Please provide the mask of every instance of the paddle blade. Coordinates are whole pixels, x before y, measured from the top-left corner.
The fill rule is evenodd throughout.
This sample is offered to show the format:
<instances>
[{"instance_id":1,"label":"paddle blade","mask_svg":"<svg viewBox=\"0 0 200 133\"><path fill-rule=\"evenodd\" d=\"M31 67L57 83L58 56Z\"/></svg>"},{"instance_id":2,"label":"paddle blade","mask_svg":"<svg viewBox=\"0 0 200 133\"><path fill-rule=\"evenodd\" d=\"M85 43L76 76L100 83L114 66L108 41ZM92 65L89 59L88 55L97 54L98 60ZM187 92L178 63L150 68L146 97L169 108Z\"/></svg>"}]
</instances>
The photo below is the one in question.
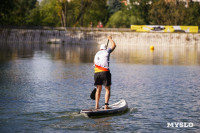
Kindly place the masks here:
<instances>
[{"instance_id":1,"label":"paddle blade","mask_svg":"<svg viewBox=\"0 0 200 133\"><path fill-rule=\"evenodd\" d=\"M95 100L96 89L95 87L91 93L90 98L93 100Z\"/></svg>"}]
</instances>

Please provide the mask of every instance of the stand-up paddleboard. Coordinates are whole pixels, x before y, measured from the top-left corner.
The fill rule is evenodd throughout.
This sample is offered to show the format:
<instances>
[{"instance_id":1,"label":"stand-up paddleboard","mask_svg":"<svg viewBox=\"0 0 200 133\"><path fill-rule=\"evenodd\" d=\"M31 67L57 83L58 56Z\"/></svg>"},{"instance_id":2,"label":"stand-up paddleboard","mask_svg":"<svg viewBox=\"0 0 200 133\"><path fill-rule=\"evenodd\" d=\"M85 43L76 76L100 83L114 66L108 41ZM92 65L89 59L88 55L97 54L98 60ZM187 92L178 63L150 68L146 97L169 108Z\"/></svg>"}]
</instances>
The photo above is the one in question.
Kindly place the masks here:
<instances>
[{"instance_id":1,"label":"stand-up paddleboard","mask_svg":"<svg viewBox=\"0 0 200 133\"><path fill-rule=\"evenodd\" d=\"M128 108L128 103L123 99L111 105L109 105L109 108L112 108L110 109L104 109L104 106L103 106L99 109L84 109L79 112L82 114L84 114L88 116L89 117L96 117L100 116L109 115L117 114L125 112Z\"/></svg>"}]
</instances>

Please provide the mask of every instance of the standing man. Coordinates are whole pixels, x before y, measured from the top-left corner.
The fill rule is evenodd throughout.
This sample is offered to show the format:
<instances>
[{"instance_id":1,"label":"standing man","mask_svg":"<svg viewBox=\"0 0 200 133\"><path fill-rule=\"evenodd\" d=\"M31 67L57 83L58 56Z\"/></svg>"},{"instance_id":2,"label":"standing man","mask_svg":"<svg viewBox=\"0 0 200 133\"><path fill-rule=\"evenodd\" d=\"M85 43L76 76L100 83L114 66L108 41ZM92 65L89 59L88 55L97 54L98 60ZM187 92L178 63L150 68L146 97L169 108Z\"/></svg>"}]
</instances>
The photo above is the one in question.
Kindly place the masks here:
<instances>
[{"instance_id":1,"label":"standing man","mask_svg":"<svg viewBox=\"0 0 200 133\"><path fill-rule=\"evenodd\" d=\"M110 53L113 52L116 46L115 42L113 41L111 36L109 36L108 39L111 43L111 48L107 48L106 44L102 44L100 47L100 51L97 52L94 59L95 68L94 81L94 85L97 86L96 95L95 94L96 104L96 109L99 109L99 101L101 93L102 87L103 84L105 87L106 92L105 95L105 109L108 109L108 104L110 96L111 77L111 74L109 68L109 61Z\"/></svg>"}]
</instances>

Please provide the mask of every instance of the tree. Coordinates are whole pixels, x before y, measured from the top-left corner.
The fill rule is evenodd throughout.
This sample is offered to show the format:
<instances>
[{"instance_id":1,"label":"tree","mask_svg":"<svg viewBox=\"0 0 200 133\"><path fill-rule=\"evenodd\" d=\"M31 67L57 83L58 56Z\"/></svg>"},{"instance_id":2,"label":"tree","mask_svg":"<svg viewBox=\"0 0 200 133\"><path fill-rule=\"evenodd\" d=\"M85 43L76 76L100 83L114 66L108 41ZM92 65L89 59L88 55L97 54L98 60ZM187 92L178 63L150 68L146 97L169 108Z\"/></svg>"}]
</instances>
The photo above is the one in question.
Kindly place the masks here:
<instances>
[{"instance_id":1,"label":"tree","mask_svg":"<svg viewBox=\"0 0 200 133\"><path fill-rule=\"evenodd\" d=\"M166 25L182 25L184 21L186 15L185 8L186 8L184 3L182 2L175 2L177 3L171 2L166 2L163 0L158 0L158 1L153 3L152 6L151 11L150 9L149 15L151 20L151 24Z\"/></svg>"},{"instance_id":2,"label":"tree","mask_svg":"<svg viewBox=\"0 0 200 133\"><path fill-rule=\"evenodd\" d=\"M108 14L106 3L106 0L100 0L102 1L96 0L74 0L68 3L67 16L67 26L82 26L86 27L92 22L95 26L98 22L99 21L103 21L103 23L106 22L106 21Z\"/></svg>"},{"instance_id":3,"label":"tree","mask_svg":"<svg viewBox=\"0 0 200 133\"><path fill-rule=\"evenodd\" d=\"M58 14L58 11L56 7L57 5L57 1L53 0L43 0L40 5L40 15L42 19L40 25L45 26L59 26L61 25L60 20L60 18Z\"/></svg>"},{"instance_id":4,"label":"tree","mask_svg":"<svg viewBox=\"0 0 200 133\"><path fill-rule=\"evenodd\" d=\"M137 21L135 22L140 22L144 24L149 24L149 11L151 8L152 0L130 0L130 8L132 15L130 16L134 16L135 20L139 20Z\"/></svg>"},{"instance_id":5,"label":"tree","mask_svg":"<svg viewBox=\"0 0 200 133\"><path fill-rule=\"evenodd\" d=\"M109 7L108 8L110 16L111 15L120 10L121 10L122 6L121 0L109 0Z\"/></svg>"},{"instance_id":6,"label":"tree","mask_svg":"<svg viewBox=\"0 0 200 133\"><path fill-rule=\"evenodd\" d=\"M35 7L37 0L17 0L16 3L16 5L12 13L12 21L13 25L26 25L26 16L28 16L30 12L34 7L35 9Z\"/></svg>"},{"instance_id":7,"label":"tree","mask_svg":"<svg viewBox=\"0 0 200 133\"><path fill-rule=\"evenodd\" d=\"M123 28L127 28L131 26L129 25L136 24L140 25L143 24L148 24L149 20L148 15L148 13L150 6L148 2L150 1L148 0L131 0L130 3L131 4L127 6L123 5L120 10L116 12L110 17L108 22L106 26L107 27L112 27L119 28L117 27Z\"/></svg>"},{"instance_id":8,"label":"tree","mask_svg":"<svg viewBox=\"0 0 200 133\"><path fill-rule=\"evenodd\" d=\"M11 23L10 18L10 17L15 5L14 0L1 0L0 3L0 25L9 25Z\"/></svg>"},{"instance_id":9,"label":"tree","mask_svg":"<svg viewBox=\"0 0 200 133\"><path fill-rule=\"evenodd\" d=\"M29 15L30 11L35 7L37 0L2 0L0 4L0 21L1 25L26 25L26 16Z\"/></svg>"},{"instance_id":10,"label":"tree","mask_svg":"<svg viewBox=\"0 0 200 133\"><path fill-rule=\"evenodd\" d=\"M102 0L100 3L99 0L74 0L69 2L66 0L43 0L39 6L32 10L30 14L27 18L27 23L30 25L54 26L72 27L73 26L82 26L87 27L92 21L95 26L98 22L99 21L103 21L101 22L106 23L108 18L108 12L106 4L106 0Z\"/></svg>"},{"instance_id":11,"label":"tree","mask_svg":"<svg viewBox=\"0 0 200 133\"><path fill-rule=\"evenodd\" d=\"M103 24L107 24L106 23L108 20L108 8L106 4L106 0L101 0L101 2L98 1L100 0L93 0L90 6L85 12L84 16L82 17L84 17L84 21L83 26L85 26L85 27L89 25L91 22L95 25L97 25L100 20Z\"/></svg>"},{"instance_id":12,"label":"tree","mask_svg":"<svg viewBox=\"0 0 200 133\"><path fill-rule=\"evenodd\" d=\"M115 28L119 28L130 27L130 20L128 15L124 12L120 10L116 12L110 17L110 18L106 26L107 27Z\"/></svg>"},{"instance_id":13,"label":"tree","mask_svg":"<svg viewBox=\"0 0 200 133\"><path fill-rule=\"evenodd\" d=\"M184 23L186 25L196 25L196 26L200 25L200 4L197 2L192 2L188 5L190 6L186 9L186 15Z\"/></svg>"},{"instance_id":14,"label":"tree","mask_svg":"<svg viewBox=\"0 0 200 133\"><path fill-rule=\"evenodd\" d=\"M26 16L26 24L30 26L40 26L42 21L42 18L40 14L40 10L39 1L38 3L37 1L36 8L32 9L29 14L29 15Z\"/></svg>"},{"instance_id":15,"label":"tree","mask_svg":"<svg viewBox=\"0 0 200 133\"><path fill-rule=\"evenodd\" d=\"M56 5L57 9L58 15L59 16L61 21L61 25L62 27L66 27L66 23L67 13L67 9L68 1L66 0L57 0L57 7Z\"/></svg>"}]
</instances>

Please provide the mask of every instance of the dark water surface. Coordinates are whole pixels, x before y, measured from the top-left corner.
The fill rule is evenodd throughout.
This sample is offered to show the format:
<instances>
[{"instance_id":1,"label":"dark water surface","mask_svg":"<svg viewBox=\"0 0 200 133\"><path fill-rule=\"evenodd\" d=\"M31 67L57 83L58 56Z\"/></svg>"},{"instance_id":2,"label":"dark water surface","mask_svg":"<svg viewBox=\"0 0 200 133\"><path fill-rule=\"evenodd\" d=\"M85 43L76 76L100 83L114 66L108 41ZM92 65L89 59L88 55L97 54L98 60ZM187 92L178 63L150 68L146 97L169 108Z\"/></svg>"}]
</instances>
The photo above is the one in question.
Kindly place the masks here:
<instances>
[{"instance_id":1,"label":"dark water surface","mask_svg":"<svg viewBox=\"0 0 200 133\"><path fill-rule=\"evenodd\" d=\"M154 52L149 50L149 47L133 46L118 46L116 50L111 56L111 62L110 67L112 75L112 90L110 102L111 104L121 99L126 99L129 105L129 111L122 115L93 119L87 118L79 114L80 109L94 107L95 103L88 97L93 88L93 58L98 49L95 44L91 45L87 45L31 44L0 44L0 133L23 132L137 132L135 133L144 132L154 133L163 132L181 132L196 133L200 132L200 48L195 46L179 47L175 46L163 47L156 47ZM193 127L167 127L167 122L180 122L193 123ZM103 88L100 104L104 104L104 97L105 91Z\"/></svg>"}]
</instances>

